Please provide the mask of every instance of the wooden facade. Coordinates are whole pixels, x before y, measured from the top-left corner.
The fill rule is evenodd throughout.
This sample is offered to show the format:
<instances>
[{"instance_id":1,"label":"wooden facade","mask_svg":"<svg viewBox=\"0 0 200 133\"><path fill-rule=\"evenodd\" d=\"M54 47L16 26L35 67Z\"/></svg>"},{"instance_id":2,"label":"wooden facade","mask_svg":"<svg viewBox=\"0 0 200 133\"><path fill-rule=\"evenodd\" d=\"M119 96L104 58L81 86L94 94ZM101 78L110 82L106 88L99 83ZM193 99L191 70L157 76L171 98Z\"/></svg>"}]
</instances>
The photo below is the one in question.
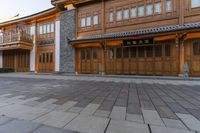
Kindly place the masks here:
<instances>
[{"instance_id":1,"label":"wooden facade","mask_svg":"<svg viewBox=\"0 0 200 133\"><path fill-rule=\"evenodd\" d=\"M22 18L2 23L0 23L0 50L3 54L3 68L11 68L18 72L26 72L30 71L41 72L55 72L55 24L56 20L59 16L60 12L55 8L53 8L48 10L38 13ZM30 69L33 64L35 68Z\"/></svg>"},{"instance_id":2,"label":"wooden facade","mask_svg":"<svg viewBox=\"0 0 200 133\"><path fill-rule=\"evenodd\" d=\"M172 75L174 76L183 75L184 68L184 64L188 62L189 68L189 74L192 76L200 76L200 41L199 43L200 33L198 28L189 28L185 30L176 30L163 32L163 31L153 34L136 35L121 37L120 33L128 32L133 30L137 30L155 28L179 25L179 26L190 23L195 23L200 21L200 6L193 0L117 0L52 0L52 3L61 8L66 6L68 4L73 4L77 11L76 18L76 38L70 43L75 47L76 55L76 71L79 73L87 73L124 74L151 75ZM152 38L154 41L150 44L144 44L128 46L124 46L124 41L128 39L139 39L145 39ZM100 37L106 35L112 36L112 34L117 34L117 36L107 38ZM119 33L119 38L117 33Z\"/></svg>"}]
</instances>

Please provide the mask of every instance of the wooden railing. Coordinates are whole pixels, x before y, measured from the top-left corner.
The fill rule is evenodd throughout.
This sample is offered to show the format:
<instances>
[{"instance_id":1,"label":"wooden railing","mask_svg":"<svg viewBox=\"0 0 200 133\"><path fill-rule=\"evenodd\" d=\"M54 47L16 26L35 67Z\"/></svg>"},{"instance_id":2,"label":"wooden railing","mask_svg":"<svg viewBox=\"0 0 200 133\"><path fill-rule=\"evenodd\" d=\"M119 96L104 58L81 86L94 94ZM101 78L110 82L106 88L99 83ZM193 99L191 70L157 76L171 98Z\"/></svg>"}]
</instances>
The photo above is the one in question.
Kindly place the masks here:
<instances>
[{"instance_id":1,"label":"wooden railing","mask_svg":"<svg viewBox=\"0 0 200 133\"><path fill-rule=\"evenodd\" d=\"M3 44L12 43L13 42L14 43L20 41L24 42L33 43L33 37L25 32L18 32L16 33L11 33L7 35L4 34L0 35L0 45Z\"/></svg>"}]
</instances>

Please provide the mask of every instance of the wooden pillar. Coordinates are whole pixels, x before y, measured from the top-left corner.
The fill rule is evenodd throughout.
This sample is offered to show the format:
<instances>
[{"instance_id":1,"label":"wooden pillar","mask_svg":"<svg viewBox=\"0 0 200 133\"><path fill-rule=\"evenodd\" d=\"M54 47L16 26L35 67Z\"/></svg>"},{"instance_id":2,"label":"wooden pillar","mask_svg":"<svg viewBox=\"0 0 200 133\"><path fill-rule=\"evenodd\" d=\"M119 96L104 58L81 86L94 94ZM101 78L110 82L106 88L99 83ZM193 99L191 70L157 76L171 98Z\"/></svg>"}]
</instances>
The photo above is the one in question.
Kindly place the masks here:
<instances>
[{"instance_id":1,"label":"wooden pillar","mask_svg":"<svg viewBox=\"0 0 200 133\"><path fill-rule=\"evenodd\" d=\"M183 69L185 61L184 52L184 43L182 40L179 45L179 76L183 76L184 72L184 69Z\"/></svg>"},{"instance_id":2,"label":"wooden pillar","mask_svg":"<svg viewBox=\"0 0 200 133\"><path fill-rule=\"evenodd\" d=\"M105 75L106 65L106 58L105 60L106 56L106 50L105 41L101 42L101 47L102 45L101 50L101 74L104 75Z\"/></svg>"}]
</instances>

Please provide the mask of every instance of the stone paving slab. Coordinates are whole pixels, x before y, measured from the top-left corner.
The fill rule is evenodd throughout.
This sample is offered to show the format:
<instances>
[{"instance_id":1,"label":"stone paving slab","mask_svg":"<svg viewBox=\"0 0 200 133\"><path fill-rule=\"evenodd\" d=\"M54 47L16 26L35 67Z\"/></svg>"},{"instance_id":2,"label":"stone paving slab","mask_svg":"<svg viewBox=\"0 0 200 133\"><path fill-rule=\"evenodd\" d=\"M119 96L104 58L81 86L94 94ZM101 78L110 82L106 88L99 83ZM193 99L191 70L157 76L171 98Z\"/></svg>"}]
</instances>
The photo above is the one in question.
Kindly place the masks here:
<instances>
[{"instance_id":1,"label":"stone paving slab","mask_svg":"<svg viewBox=\"0 0 200 133\"><path fill-rule=\"evenodd\" d=\"M80 113L83 109L82 107L73 107L69 109L68 112L76 113Z\"/></svg>"},{"instance_id":2,"label":"stone paving slab","mask_svg":"<svg viewBox=\"0 0 200 133\"><path fill-rule=\"evenodd\" d=\"M108 118L110 114L110 111L98 110L94 113L94 116L101 117L103 117Z\"/></svg>"},{"instance_id":3,"label":"stone paving slab","mask_svg":"<svg viewBox=\"0 0 200 133\"><path fill-rule=\"evenodd\" d=\"M172 128L176 128L183 129L187 130L187 127L179 120L177 120L164 118L162 119L164 123L166 126L167 127Z\"/></svg>"},{"instance_id":4,"label":"stone paving slab","mask_svg":"<svg viewBox=\"0 0 200 133\"><path fill-rule=\"evenodd\" d=\"M150 133L150 132L147 125L144 124L140 124L131 122L123 121L111 120L111 121L107 129L106 133Z\"/></svg>"},{"instance_id":5,"label":"stone paving slab","mask_svg":"<svg viewBox=\"0 0 200 133\"><path fill-rule=\"evenodd\" d=\"M109 121L109 119L105 118L96 117L92 116L82 116L82 115L77 117L66 126L64 128L69 130L76 131L84 133L104 133L105 130Z\"/></svg>"},{"instance_id":6,"label":"stone paving slab","mask_svg":"<svg viewBox=\"0 0 200 133\"><path fill-rule=\"evenodd\" d=\"M9 122L13 120L14 119L3 116L0 116L0 125L2 125Z\"/></svg>"},{"instance_id":7,"label":"stone paving slab","mask_svg":"<svg viewBox=\"0 0 200 133\"><path fill-rule=\"evenodd\" d=\"M110 118L114 120L125 120L126 114L126 109L127 108L123 107L114 106L112 111L110 115Z\"/></svg>"},{"instance_id":8,"label":"stone paving slab","mask_svg":"<svg viewBox=\"0 0 200 133\"><path fill-rule=\"evenodd\" d=\"M32 132L33 133L77 133L79 132L75 132L67 130L61 129L50 127L44 126L42 126Z\"/></svg>"},{"instance_id":9,"label":"stone paving slab","mask_svg":"<svg viewBox=\"0 0 200 133\"><path fill-rule=\"evenodd\" d=\"M144 123L143 116L142 115L132 114L126 114L126 120L128 121L140 123Z\"/></svg>"},{"instance_id":10,"label":"stone paving slab","mask_svg":"<svg viewBox=\"0 0 200 133\"><path fill-rule=\"evenodd\" d=\"M151 130L152 133L194 133L196 132L185 130L173 128L169 128L157 126L150 126Z\"/></svg>"},{"instance_id":11,"label":"stone paving slab","mask_svg":"<svg viewBox=\"0 0 200 133\"><path fill-rule=\"evenodd\" d=\"M2 115L6 115L10 117L15 118L27 120L32 120L36 118L49 112L48 110L39 108L35 108L22 105L15 104L13 105L7 106L3 108L0 108L0 114Z\"/></svg>"},{"instance_id":12,"label":"stone paving slab","mask_svg":"<svg viewBox=\"0 0 200 133\"><path fill-rule=\"evenodd\" d=\"M164 124L162 120L158 114L157 111L149 110L142 110L145 123L153 125L164 126Z\"/></svg>"},{"instance_id":13,"label":"stone paving slab","mask_svg":"<svg viewBox=\"0 0 200 133\"><path fill-rule=\"evenodd\" d=\"M3 133L30 133L39 127L40 127L40 124L33 123L26 121L18 120L14 120L10 122L0 126L0 132Z\"/></svg>"},{"instance_id":14,"label":"stone paving slab","mask_svg":"<svg viewBox=\"0 0 200 133\"><path fill-rule=\"evenodd\" d=\"M189 114L183 114L177 113L177 116L184 122L187 127L194 131L200 131L200 121L193 116Z\"/></svg>"},{"instance_id":15,"label":"stone paving slab","mask_svg":"<svg viewBox=\"0 0 200 133\"><path fill-rule=\"evenodd\" d=\"M53 111L49 113L38 118L32 121L34 122L44 124L50 126L59 128L63 128L66 125L79 114L71 113L70 113L55 111Z\"/></svg>"},{"instance_id":16,"label":"stone paving slab","mask_svg":"<svg viewBox=\"0 0 200 133\"><path fill-rule=\"evenodd\" d=\"M55 102L59 100L56 99L49 99L45 101L35 106L35 107L42 108L48 108L48 106L52 107L50 106Z\"/></svg>"},{"instance_id":17,"label":"stone paving slab","mask_svg":"<svg viewBox=\"0 0 200 133\"><path fill-rule=\"evenodd\" d=\"M93 115L99 107L101 105L97 104L90 104L86 106L80 113L82 115Z\"/></svg>"},{"instance_id":18,"label":"stone paving slab","mask_svg":"<svg viewBox=\"0 0 200 133\"><path fill-rule=\"evenodd\" d=\"M67 130L54 128L45 126L42 126L32 132L33 133L77 133L79 132L75 132Z\"/></svg>"},{"instance_id":19,"label":"stone paving slab","mask_svg":"<svg viewBox=\"0 0 200 133\"><path fill-rule=\"evenodd\" d=\"M74 101L69 101L63 104L64 105L59 106L56 108L55 109L55 110L60 111L67 111L68 110L76 104L78 103Z\"/></svg>"}]
</instances>

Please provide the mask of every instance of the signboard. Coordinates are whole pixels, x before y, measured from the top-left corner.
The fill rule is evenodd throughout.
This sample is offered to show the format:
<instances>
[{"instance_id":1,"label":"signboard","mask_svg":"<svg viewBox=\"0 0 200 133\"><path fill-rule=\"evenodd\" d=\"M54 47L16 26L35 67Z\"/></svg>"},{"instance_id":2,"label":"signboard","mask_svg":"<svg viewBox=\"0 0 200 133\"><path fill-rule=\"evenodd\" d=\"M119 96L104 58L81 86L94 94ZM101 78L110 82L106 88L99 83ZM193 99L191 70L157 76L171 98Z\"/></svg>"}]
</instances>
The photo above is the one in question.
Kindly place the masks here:
<instances>
[{"instance_id":1,"label":"signboard","mask_svg":"<svg viewBox=\"0 0 200 133\"><path fill-rule=\"evenodd\" d=\"M154 42L153 38L149 38L147 39L128 39L123 41L123 45L125 46L129 46L140 45L149 45L154 43Z\"/></svg>"}]
</instances>

